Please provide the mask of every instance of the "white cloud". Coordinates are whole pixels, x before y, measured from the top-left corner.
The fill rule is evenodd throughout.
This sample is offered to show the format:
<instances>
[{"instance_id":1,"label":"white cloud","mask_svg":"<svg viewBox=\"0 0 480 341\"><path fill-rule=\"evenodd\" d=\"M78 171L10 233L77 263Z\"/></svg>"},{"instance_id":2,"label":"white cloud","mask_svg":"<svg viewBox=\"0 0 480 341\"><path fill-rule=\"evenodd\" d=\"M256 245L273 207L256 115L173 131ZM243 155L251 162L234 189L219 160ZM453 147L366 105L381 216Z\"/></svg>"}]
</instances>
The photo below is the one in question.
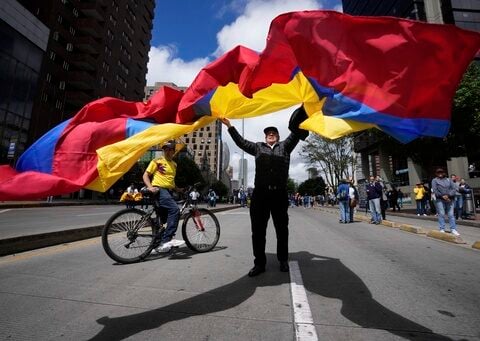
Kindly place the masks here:
<instances>
[{"instance_id":1,"label":"white cloud","mask_svg":"<svg viewBox=\"0 0 480 341\"><path fill-rule=\"evenodd\" d=\"M179 86L189 86L202 68L210 62L208 57L195 59L191 61L185 61L179 58L175 58L176 50L174 46L159 46L157 47L152 47L149 53L149 58L147 80L147 85L154 85L155 82L172 82Z\"/></svg>"},{"instance_id":2,"label":"white cloud","mask_svg":"<svg viewBox=\"0 0 480 341\"><path fill-rule=\"evenodd\" d=\"M176 57L176 46L162 46L152 47L149 56L147 84L152 85L157 81L172 82L180 86L189 86L200 70L217 56L229 50L238 45L243 45L259 52L264 49L269 26L271 21L278 15L282 13L301 10L322 9L322 1L308 0L285 1L281 0L246 0L244 8L235 21L225 26L218 32L217 37L218 46L213 55L189 61L185 61ZM245 138L254 141L264 141L263 128L269 125L275 125L279 129L281 138L287 138L288 132L287 124L293 108L268 115L245 120ZM291 155L290 175L296 182L301 182L307 179L307 167L302 161L298 154L300 150L300 143ZM234 178L238 178L238 168L241 151L232 141L227 131L223 130L223 138L229 146L231 154L230 164L234 170ZM247 155L249 172L249 186L253 185L254 175L254 158ZM241 120L232 120L232 124L241 132ZM235 11L240 10L238 4L244 5L242 1L236 4ZM334 9L341 10L341 6Z\"/></svg>"},{"instance_id":3,"label":"white cloud","mask_svg":"<svg viewBox=\"0 0 480 341\"><path fill-rule=\"evenodd\" d=\"M217 35L218 48L214 54L218 56L230 50L238 45L243 45L257 51L261 51L264 49L268 31L271 21L280 14L293 11L319 9L323 6L317 1L313 0L299 0L293 1L275 0L271 1L261 0L252 0L247 2L244 13L240 16L231 24L224 27Z\"/></svg>"}]
</instances>

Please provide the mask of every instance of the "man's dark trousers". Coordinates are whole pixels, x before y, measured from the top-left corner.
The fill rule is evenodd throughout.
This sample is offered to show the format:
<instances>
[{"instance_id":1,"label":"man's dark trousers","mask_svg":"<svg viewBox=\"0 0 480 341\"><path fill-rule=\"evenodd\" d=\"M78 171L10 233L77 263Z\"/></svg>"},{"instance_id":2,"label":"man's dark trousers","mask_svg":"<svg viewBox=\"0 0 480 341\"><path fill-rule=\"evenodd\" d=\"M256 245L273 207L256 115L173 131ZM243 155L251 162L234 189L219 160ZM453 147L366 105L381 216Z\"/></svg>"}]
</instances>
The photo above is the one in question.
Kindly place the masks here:
<instances>
[{"instance_id":1,"label":"man's dark trousers","mask_svg":"<svg viewBox=\"0 0 480 341\"><path fill-rule=\"evenodd\" d=\"M258 188L256 187L253 192L250 209L250 213L252 233L252 241L254 257L255 257L254 263L256 266L265 267L266 263L265 247L266 243L266 231L270 215L272 216L277 238L277 259L280 261L288 261L288 237L289 233L288 228L288 196L285 189L278 189Z\"/></svg>"}]
</instances>

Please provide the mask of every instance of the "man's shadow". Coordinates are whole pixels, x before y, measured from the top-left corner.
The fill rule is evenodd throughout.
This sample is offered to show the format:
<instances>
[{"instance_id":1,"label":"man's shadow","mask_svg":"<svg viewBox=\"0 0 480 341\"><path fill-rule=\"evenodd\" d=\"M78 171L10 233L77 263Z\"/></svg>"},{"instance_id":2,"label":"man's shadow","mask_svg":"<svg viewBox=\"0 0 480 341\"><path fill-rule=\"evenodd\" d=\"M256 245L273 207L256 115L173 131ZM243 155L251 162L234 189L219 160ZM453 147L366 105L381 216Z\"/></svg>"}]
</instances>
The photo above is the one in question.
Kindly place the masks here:
<instances>
[{"instance_id":1,"label":"man's shadow","mask_svg":"<svg viewBox=\"0 0 480 341\"><path fill-rule=\"evenodd\" d=\"M338 259L320 256L303 251L290 254L290 259L298 262L306 290L321 296L341 300L342 304L341 312L343 316L352 322L362 327L384 330L410 340L452 340L447 337L433 333L430 329L401 316L383 306L373 298L367 287L359 277L349 269ZM244 276L231 283L187 299L165 306L144 312L115 318L103 317L96 321L105 327L90 340L122 340L145 330L156 329L169 322L188 318L193 315L204 315L226 310L239 305L254 295L257 287L275 286L290 282L289 275L280 272L275 268L255 278ZM277 264L276 255L268 254L269 264Z\"/></svg>"}]
</instances>

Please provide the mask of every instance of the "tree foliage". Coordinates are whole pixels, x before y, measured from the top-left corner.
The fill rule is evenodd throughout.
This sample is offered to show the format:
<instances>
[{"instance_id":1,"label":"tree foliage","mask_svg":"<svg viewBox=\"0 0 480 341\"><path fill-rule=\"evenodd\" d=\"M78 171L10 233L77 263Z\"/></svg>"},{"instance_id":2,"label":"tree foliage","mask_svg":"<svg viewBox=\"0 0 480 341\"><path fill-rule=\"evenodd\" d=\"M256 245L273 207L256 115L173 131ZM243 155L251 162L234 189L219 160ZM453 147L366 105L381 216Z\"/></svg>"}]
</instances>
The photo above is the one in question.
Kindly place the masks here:
<instances>
[{"instance_id":1,"label":"tree foliage","mask_svg":"<svg viewBox=\"0 0 480 341\"><path fill-rule=\"evenodd\" d=\"M325 176L326 183L330 186L336 187L340 179L349 177L353 175L353 171L356 160L353 150L353 138L349 136L333 140L328 139L311 133L305 144L303 145L300 153L304 160L310 165L314 167L318 167Z\"/></svg>"},{"instance_id":2,"label":"tree foliage","mask_svg":"<svg viewBox=\"0 0 480 341\"><path fill-rule=\"evenodd\" d=\"M182 188L196 183L200 183L198 190L200 190L205 186L205 182L203 178L200 170L196 163L191 159L187 157L176 157L175 160L177 164L177 171L175 179L176 186Z\"/></svg>"},{"instance_id":3,"label":"tree foliage","mask_svg":"<svg viewBox=\"0 0 480 341\"><path fill-rule=\"evenodd\" d=\"M315 178L306 180L298 186L298 192L303 195L305 194L310 195L317 195L324 194L325 192L326 185L324 179L321 177L317 177Z\"/></svg>"},{"instance_id":4,"label":"tree foliage","mask_svg":"<svg viewBox=\"0 0 480 341\"><path fill-rule=\"evenodd\" d=\"M287 192L290 193L295 193L297 189L297 186L294 180L290 178L288 178L287 181Z\"/></svg>"},{"instance_id":5,"label":"tree foliage","mask_svg":"<svg viewBox=\"0 0 480 341\"><path fill-rule=\"evenodd\" d=\"M219 181L215 181L211 186L211 187L219 197L226 197L228 194L228 188L223 182Z\"/></svg>"}]
</instances>

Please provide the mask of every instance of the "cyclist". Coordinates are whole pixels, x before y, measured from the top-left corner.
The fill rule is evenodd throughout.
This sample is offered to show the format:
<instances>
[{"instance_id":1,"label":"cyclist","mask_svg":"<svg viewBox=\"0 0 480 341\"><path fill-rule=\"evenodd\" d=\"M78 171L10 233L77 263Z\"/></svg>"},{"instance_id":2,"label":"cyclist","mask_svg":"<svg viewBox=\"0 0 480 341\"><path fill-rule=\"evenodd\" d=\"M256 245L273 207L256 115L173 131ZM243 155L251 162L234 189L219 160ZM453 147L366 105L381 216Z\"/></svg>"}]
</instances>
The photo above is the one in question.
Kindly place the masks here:
<instances>
[{"instance_id":1,"label":"cyclist","mask_svg":"<svg viewBox=\"0 0 480 341\"><path fill-rule=\"evenodd\" d=\"M177 229L179 220L179 208L172 196L173 190L178 190L175 185L176 163L173 159L175 152L175 141L170 140L162 146L164 156L151 161L143 175L143 180L149 191L153 193L158 193L158 201L160 206L168 211L167 222L167 226L161 240L159 247L155 249L156 252L161 253L169 252L172 247L176 247L184 245L185 241L173 239Z\"/></svg>"}]
</instances>

